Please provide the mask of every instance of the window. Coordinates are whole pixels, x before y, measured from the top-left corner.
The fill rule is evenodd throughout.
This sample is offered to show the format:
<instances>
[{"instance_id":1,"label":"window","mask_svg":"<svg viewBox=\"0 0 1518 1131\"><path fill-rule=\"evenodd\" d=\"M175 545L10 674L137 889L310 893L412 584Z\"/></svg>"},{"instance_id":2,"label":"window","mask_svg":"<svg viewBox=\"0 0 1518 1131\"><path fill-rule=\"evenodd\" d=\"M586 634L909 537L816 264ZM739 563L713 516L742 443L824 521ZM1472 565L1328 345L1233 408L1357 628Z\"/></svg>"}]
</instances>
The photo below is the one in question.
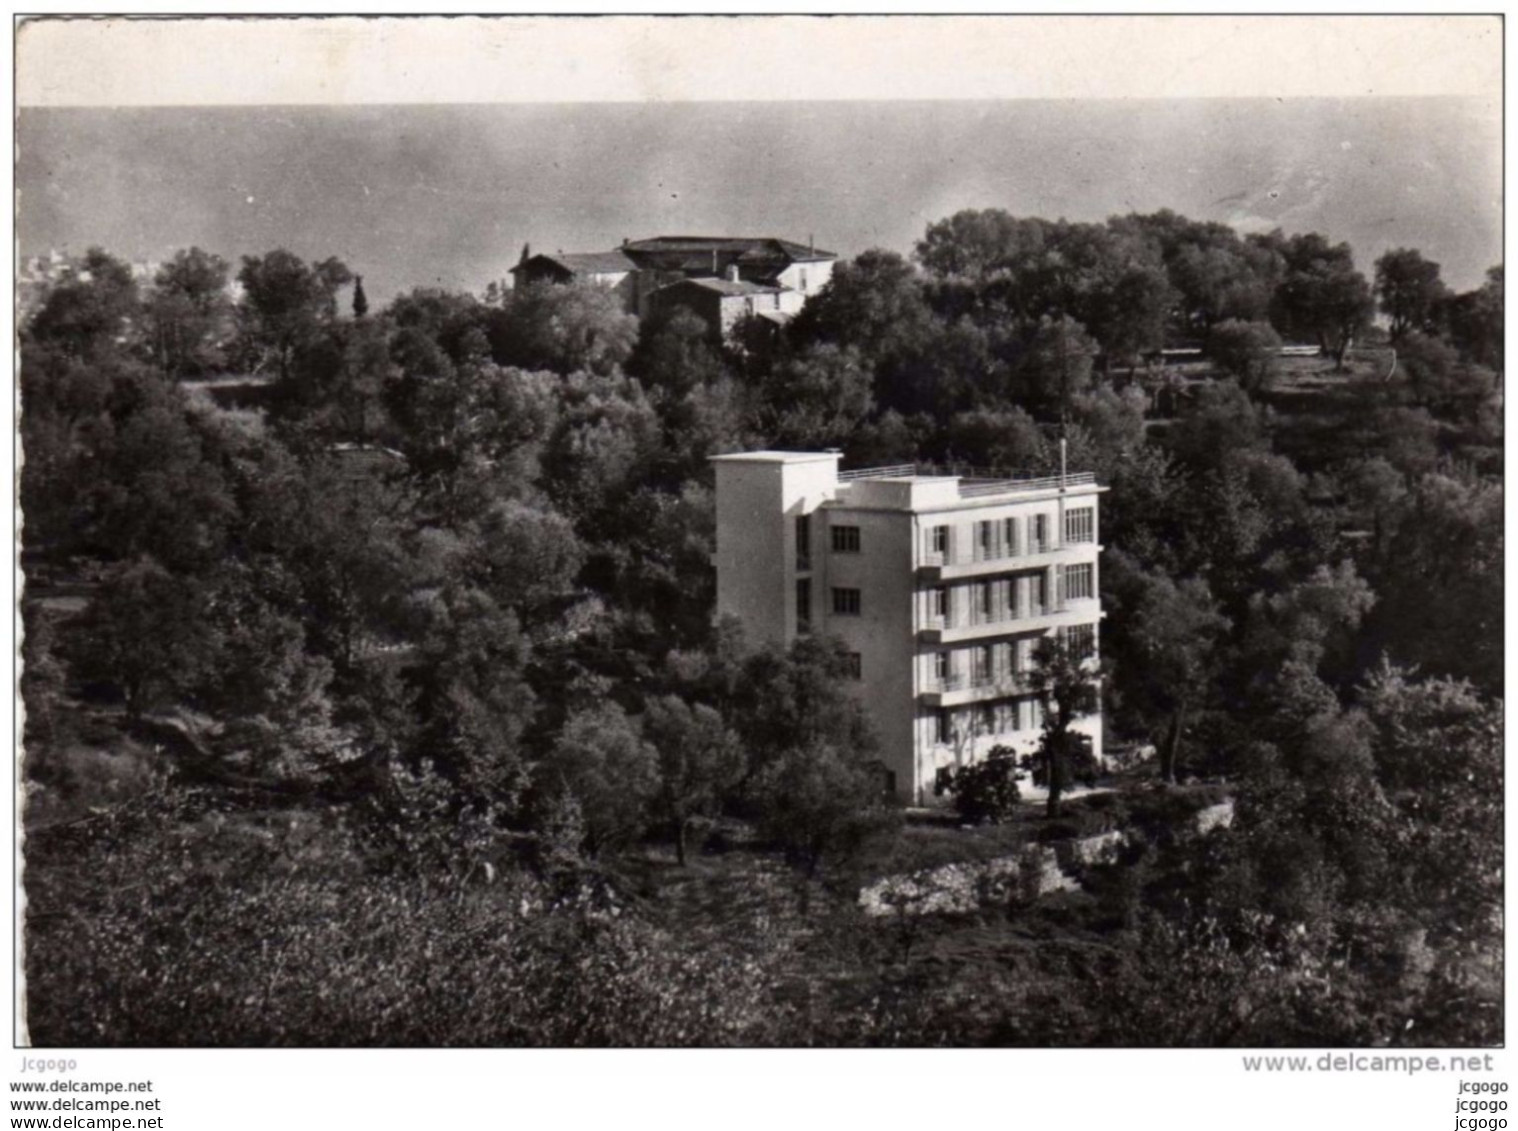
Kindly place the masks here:
<instances>
[{"instance_id":1,"label":"window","mask_svg":"<svg viewBox=\"0 0 1518 1131\"><path fill-rule=\"evenodd\" d=\"M950 654L946 651L939 651L934 654L934 667L936 680L941 685L948 681L951 669Z\"/></svg>"},{"instance_id":2,"label":"window","mask_svg":"<svg viewBox=\"0 0 1518 1131\"><path fill-rule=\"evenodd\" d=\"M862 654L858 652L844 652L845 662L845 669L851 679L858 680L862 679Z\"/></svg>"},{"instance_id":3,"label":"window","mask_svg":"<svg viewBox=\"0 0 1518 1131\"><path fill-rule=\"evenodd\" d=\"M947 622L949 615L949 595L947 587L940 586L932 590L930 605L931 616L942 619Z\"/></svg>"},{"instance_id":4,"label":"window","mask_svg":"<svg viewBox=\"0 0 1518 1131\"><path fill-rule=\"evenodd\" d=\"M832 591L832 610L835 615L844 615L855 616L860 615L861 607L861 601L860 590L856 588L844 588L834 587Z\"/></svg>"},{"instance_id":5,"label":"window","mask_svg":"<svg viewBox=\"0 0 1518 1131\"><path fill-rule=\"evenodd\" d=\"M1066 511L1064 539L1068 543L1093 542L1095 529L1094 508L1084 507Z\"/></svg>"},{"instance_id":6,"label":"window","mask_svg":"<svg viewBox=\"0 0 1518 1131\"><path fill-rule=\"evenodd\" d=\"M989 735L997 733L997 724L996 709L994 704L983 704L980 709L980 733Z\"/></svg>"},{"instance_id":7,"label":"window","mask_svg":"<svg viewBox=\"0 0 1518 1131\"><path fill-rule=\"evenodd\" d=\"M797 632L805 632L810 630L811 622L811 583L809 577L795 580Z\"/></svg>"},{"instance_id":8,"label":"window","mask_svg":"<svg viewBox=\"0 0 1518 1131\"><path fill-rule=\"evenodd\" d=\"M1096 647L1095 626L1091 624L1069 626L1063 630L1066 646L1074 659L1081 661L1095 657Z\"/></svg>"},{"instance_id":9,"label":"window","mask_svg":"<svg viewBox=\"0 0 1518 1131\"><path fill-rule=\"evenodd\" d=\"M932 529L931 541L932 553L947 556L949 548L949 526L940 524Z\"/></svg>"},{"instance_id":10,"label":"window","mask_svg":"<svg viewBox=\"0 0 1518 1131\"><path fill-rule=\"evenodd\" d=\"M1044 514L1033 515L1033 532L1031 538L1032 543L1031 550L1035 552L1045 552L1048 548L1048 516Z\"/></svg>"},{"instance_id":11,"label":"window","mask_svg":"<svg viewBox=\"0 0 1518 1131\"><path fill-rule=\"evenodd\" d=\"M989 582L983 582L978 585L977 605L982 623L991 622L994 618L993 584Z\"/></svg>"},{"instance_id":12,"label":"window","mask_svg":"<svg viewBox=\"0 0 1518 1131\"><path fill-rule=\"evenodd\" d=\"M1094 596L1093 566L1089 563L1066 566L1063 573L1064 581L1064 596L1066 600L1088 599Z\"/></svg>"},{"instance_id":13,"label":"window","mask_svg":"<svg viewBox=\"0 0 1518 1131\"><path fill-rule=\"evenodd\" d=\"M936 720L936 739L939 744L948 744L952 742L952 727L950 711L941 708L937 713Z\"/></svg>"},{"instance_id":14,"label":"window","mask_svg":"<svg viewBox=\"0 0 1518 1131\"><path fill-rule=\"evenodd\" d=\"M973 678L976 683L985 683L991 679L992 671L992 647L988 645L982 645L977 647L973 655Z\"/></svg>"},{"instance_id":15,"label":"window","mask_svg":"<svg viewBox=\"0 0 1518 1131\"><path fill-rule=\"evenodd\" d=\"M997 711L998 733L1007 733L1018 730L1017 719L1018 705L1016 701L1003 701L997 705Z\"/></svg>"},{"instance_id":16,"label":"window","mask_svg":"<svg viewBox=\"0 0 1518 1131\"><path fill-rule=\"evenodd\" d=\"M796 560L797 568L803 570L810 569L810 516L800 515L795 518Z\"/></svg>"},{"instance_id":17,"label":"window","mask_svg":"<svg viewBox=\"0 0 1518 1131\"><path fill-rule=\"evenodd\" d=\"M995 557L994 538L994 523L990 521L982 521L978 524L978 541L981 560L987 560Z\"/></svg>"},{"instance_id":18,"label":"window","mask_svg":"<svg viewBox=\"0 0 1518 1131\"><path fill-rule=\"evenodd\" d=\"M1016 534L1017 518L1010 517L1003 520L1003 535L1004 551L1007 556L1012 556L1016 554L1017 539Z\"/></svg>"},{"instance_id":19,"label":"window","mask_svg":"<svg viewBox=\"0 0 1518 1131\"><path fill-rule=\"evenodd\" d=\"M831 531L831 548L834 553L858 553L860 549L860 530L858 526L832 526Z\"/></svg>"}]
</instances>

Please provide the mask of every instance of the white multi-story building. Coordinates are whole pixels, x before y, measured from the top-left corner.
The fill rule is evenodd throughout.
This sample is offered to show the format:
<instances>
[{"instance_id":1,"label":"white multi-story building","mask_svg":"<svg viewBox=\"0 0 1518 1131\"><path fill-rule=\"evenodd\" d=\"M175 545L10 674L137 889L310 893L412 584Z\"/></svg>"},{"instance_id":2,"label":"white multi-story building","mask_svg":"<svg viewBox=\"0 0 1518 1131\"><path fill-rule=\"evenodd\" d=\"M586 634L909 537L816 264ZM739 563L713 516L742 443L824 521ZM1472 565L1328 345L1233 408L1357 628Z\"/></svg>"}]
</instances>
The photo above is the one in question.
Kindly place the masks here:
<instances>
[{"instance_id":1,"label":"white multi-story building","mask_svg":"<svg viewBox=\"0 0 1518 1131\"><path fill-rule=\"evenodd\" d=\"M1027 679L1038 639L1057 632L1094 657L1102 612L1098 596L1098 497L1105 490L1089 472L1035 479L999 479L921 474L912 465L839 473L839 454L761 451L715 457L717 528L717 616L737 616L753 641L788 644L801 632L821 633L843 642L877 735L893 792L911 803L927 800L939 768L972 763L998 744L1031 753L1039 741L1042 714ZM1102 756L1102 724L1099 712L1075 724Z\"/></svg>"}]
</instances>

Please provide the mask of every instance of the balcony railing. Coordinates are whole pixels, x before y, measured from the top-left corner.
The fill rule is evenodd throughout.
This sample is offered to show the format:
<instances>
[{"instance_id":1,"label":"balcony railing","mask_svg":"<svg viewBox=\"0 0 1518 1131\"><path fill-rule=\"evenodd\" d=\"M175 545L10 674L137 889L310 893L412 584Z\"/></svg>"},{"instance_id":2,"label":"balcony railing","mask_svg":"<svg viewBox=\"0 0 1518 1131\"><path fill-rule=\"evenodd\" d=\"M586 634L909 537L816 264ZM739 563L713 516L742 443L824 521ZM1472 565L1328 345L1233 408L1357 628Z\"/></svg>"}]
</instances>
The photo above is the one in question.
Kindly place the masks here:
<instances>
[{"instance_id":1,"label":"balcony railing","mask_svg":"<svg viewBox=\"0 0 1518 1131\"><path fill-rule=\"evenodd\" d=\"M956 552L926 551L921 554L919 567L930 570L987 564L1015 563L1021 560L1068 550L1090 549L1093 542L1068 542L1064 544L1056 543L1051 537L1041 541L1030 542L1012 550L1001 544L988 548L977 545L967 551L962 548ZM1038 568L1037 563L1029 562L1029 568Z\"/></svg>"},{"instance_id":2,"label":"balcony railing","mask_svg":"<svg viewBox=\"0 0 1518 1131\"><path fill-rule=\"evenodd\" d=\"M1029 690L1028 675L1020 672L1004 672L996 674L986 673L966 675L957 674L928 681L922 689L922 694L937 700L952 695L954 703L965 703L984 699L1023 694Z\"/></svg>"},{"instance_id":3,"label":"balcony railing","mask_svg":"<svg viewBox=\"0 0 1518 1131\"><path fill-rule=\"evenodd\" d=\"M918 631L925 634L925 639L929 642L950 633L972 636L996 635L996 631L1004 626L1017 626L1026 623L1029 630L1036 629L1038 620L1069 614L1081 614L1091 610L1095 603L1095 598L1080 598L1022 607L1015 612L1007 611L991 614L973 613L969 616L941 617L928 616L923 619ZM984 629L994 630L990 632L975 631Z\"/></svg>"}]
</instances>

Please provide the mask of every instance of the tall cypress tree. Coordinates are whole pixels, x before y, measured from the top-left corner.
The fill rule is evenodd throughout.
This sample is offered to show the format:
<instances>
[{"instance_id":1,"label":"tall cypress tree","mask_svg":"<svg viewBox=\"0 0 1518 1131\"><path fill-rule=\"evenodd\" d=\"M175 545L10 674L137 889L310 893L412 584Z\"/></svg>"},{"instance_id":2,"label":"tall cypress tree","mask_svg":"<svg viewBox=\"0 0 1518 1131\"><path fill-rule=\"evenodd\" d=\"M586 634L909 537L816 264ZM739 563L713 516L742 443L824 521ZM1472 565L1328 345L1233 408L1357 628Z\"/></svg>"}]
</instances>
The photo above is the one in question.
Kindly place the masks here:
<instances>
[{"instance_id":1,"label":"tall cypress tree","mask_svg":"<svg viewBox=\"0 0 1518 1131\"><path fill-rule=\"evenodd\" d=\"M355 318L360 319L364 318L369 308L368 301L363 288L362 276L358 274L355 278L354 290L352 298L352 310Z\"/></svg>"}]
</instances>

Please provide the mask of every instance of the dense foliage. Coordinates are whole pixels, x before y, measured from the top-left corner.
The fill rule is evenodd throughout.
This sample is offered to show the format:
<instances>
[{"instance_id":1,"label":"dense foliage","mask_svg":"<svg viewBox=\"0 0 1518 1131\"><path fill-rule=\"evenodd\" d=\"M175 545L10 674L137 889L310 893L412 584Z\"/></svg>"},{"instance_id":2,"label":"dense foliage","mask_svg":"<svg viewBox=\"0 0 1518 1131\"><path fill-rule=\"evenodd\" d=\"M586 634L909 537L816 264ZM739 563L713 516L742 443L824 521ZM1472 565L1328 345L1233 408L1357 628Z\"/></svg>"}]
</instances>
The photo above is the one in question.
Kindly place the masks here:
<instances>
[{"instance_id":1,"label":"dense foliage","mask_svg":"<svg viewBox=\"0 0 1518 1131\"><path fill-rule=\"evenodd\" d=\"M1348 247L1312 233L1247 235L1164 212L1080 225L981 211L930 224L912 260L876 249L847 262L781 335L750 325L719 342L687 311L639 325L600 289L565 285L472 295L417 289L374 311L346 264L275 251L232 265L197 248L177 254L147 286L100 249L46 295L21 336L29 1025L39 1044L1472 1043L1500 1040L1502 464L1500 268L1479 291L1453 295L1415 250L1388 252L1367 282ZM1110 735L1157 745L1161 780L1221 777L1238 803L1234 826L1195 840L1161 837L1094 879L1088 915L1102 948L1013 958L973 988L954 962L897 960L880 929L849 911L853 881L901 833L843 657L826 639L763 647L713 619L711 455L750 447L840 447L851 464L923 461L1049 471L1059 441L1104 483L1101 684ZM1038 663L1051 817L1080 756L1068 724L1088 707L1094 665L1048 646ZM946 782L971 822L1014 813L1017 777L1005 757ZM686 898L715 860L752 862L710 906ZM648 878L667 843L682 881ZM1281 358L1282 341L1320 346L1322 358ZM1374 345L1378 301L1396 350ZM1169 363L1166 346L1200 350L1201 361Z\"/></svg>"}]
</instances>

